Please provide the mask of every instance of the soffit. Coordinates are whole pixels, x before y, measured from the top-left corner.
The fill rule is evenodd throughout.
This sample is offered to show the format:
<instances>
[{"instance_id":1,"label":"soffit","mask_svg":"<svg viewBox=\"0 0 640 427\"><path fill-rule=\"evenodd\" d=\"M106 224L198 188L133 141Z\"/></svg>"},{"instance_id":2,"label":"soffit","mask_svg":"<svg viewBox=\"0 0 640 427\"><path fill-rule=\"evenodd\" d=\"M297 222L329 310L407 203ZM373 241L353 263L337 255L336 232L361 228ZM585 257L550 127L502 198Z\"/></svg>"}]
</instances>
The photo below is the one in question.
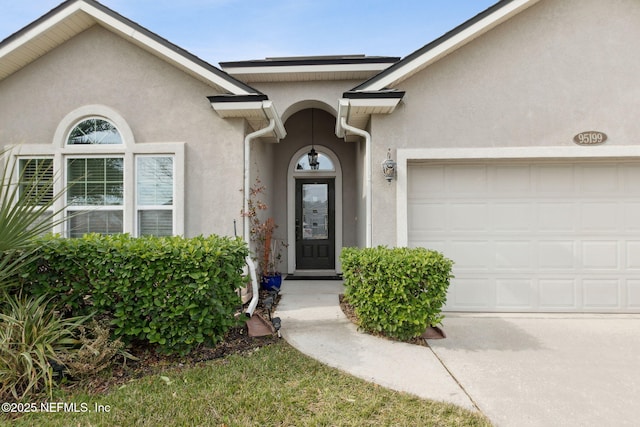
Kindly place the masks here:
<instances>
[{"instance_id":1,"label":"soffit","mask_svg":"<svg viewBox=\"0 0 640 427\"><path fill-rule=\"evenodd\" d=\"M0 42L0 81L94 25L100 25L163 60L170 63L199 80L217 89L222 93L247 94L259 92L193 55L100 4L91 0L71 0L62 4L31 24Z\"/></svg>"}]
</instances>

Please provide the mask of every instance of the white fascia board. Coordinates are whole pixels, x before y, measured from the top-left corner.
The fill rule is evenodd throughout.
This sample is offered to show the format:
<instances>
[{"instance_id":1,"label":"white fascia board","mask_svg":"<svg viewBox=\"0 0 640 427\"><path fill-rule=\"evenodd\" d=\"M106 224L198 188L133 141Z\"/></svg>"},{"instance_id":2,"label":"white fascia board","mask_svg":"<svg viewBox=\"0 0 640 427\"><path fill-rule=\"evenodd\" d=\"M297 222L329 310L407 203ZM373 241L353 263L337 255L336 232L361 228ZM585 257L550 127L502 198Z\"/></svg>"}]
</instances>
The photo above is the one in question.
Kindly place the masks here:
<instances>
[{"instance_id":1,"label":"white fascia board","mask_svg":"<svg viewBox=\"0 0 640 427\"><path fill-rule=\"evenodd\" d=\"M225 118L232 117L250 119L254 119L261 115L268 123L272 118L275 122L274 132L277 140L283 139L287 134L281 119L272 101L268 100L263 101L241 102L225 102L211 103L212 107L221 117Z\"/></svg>"},{"instance_id":2,"label":"white fascia board","mask_svg":"<svg viewBox=\"0 0 640 427\"><path fill-rule=\"evenodd\" d=\"M391 114L400 102L402 98L354 98L356 99L341 98L339 101L335 132L339 138L343 138L346 132L341 123L341 118L345 118L348 124L349 119L349 115L351 108L366 108L368 109L375 108L384 110L384 114Z\"/></svg>"},{"instance_id":3,"label":"white fascia board","mask_svg":"<svg viewBox=\"0 0 640 427\"><path fill-rule=\"evenodd\" d=\"M392 65L391 63L370 63L366 64L338 64L316 65L279 66L240 67L223 68L224 71L232 75L241 76L245 75L272 74L292 74L307 73L311 74L316 73L349 72L372 71L381 71Z\"/></svg>"},{"instance_id":4,"label":"white fascia board","mask_svg":"<svg viewBox=\"0 0 640 427\"><path fill-rule=\"evenodd\" d=\"M406 76L410 76L415 71L425 67L465 45L481 35L515 15L537 3L540 0L515 0L479 21L421 55L401 66L393 72L368 86L362 89L367 91L374 90L380 90L391 87L403 80Z\"/></svg>"},{"instance_id":5,"label":"white fascia board","mask_svg":"<svg viewBox=\"0 0 640 427\"><path fill-rule=\"evenodd\" d=\"M251 94L246 90L233 84L225 79L197 64L159 42L136 30L125 23L90 5L80 1L79 8L110 28L117 31L138 42L184 68L189 70L209 81L215 85L234 94L241 95Z\"/></svg>"},{"instance_id":6,"label":"white fascia board","mask_svg":"<svg viewBox=\"0 0 640 427\"><path fill-rule=\"evenodd\" d=\"M342 126L341 122L341 118L348 118L349 104L349 99L341 98L339 101L336 122L335 133L337 137L341 138L345 138L346 130Z\"/></svg>"},{"instance_id":7,"label":"white fascia board","mask_svg":"<svg viewBox=\"0 0 640 427\"><path fill-rule=\"evenodd\" d=\"M215 111L219 113L222 116L230 116L229 113L235 111L241 112L235 116L240 117L244 117L248 111L262 111L263 101L255 101L253 102L225 102L213 103L211 104ZM241 113L244 111L245 113Z\"/></svg>"},{"instance_id":8,"label":"white fascia board","mask_svg":"<svg viewBox=\"0 0 640 427\"><path fill-rule=\"evenodd\" d=\"M287 134L281 119L272 101L268 100L262 101L263 109L267 118L275 120L275 126L274 131L276 135L277 140L283 139Z\"/></svg>"},{"instance_id":9,"label":"white fascia board","mask_svg":"<svg viewBox=\"0 0 640 427\"><path fill-rule=\"evenodd\" d=\"M371 98L359 99L349 99L350 106L355 107L381 108L390 110L386 113L392 113L401 100L400 98Z\"/></svg>"}]
</instances>

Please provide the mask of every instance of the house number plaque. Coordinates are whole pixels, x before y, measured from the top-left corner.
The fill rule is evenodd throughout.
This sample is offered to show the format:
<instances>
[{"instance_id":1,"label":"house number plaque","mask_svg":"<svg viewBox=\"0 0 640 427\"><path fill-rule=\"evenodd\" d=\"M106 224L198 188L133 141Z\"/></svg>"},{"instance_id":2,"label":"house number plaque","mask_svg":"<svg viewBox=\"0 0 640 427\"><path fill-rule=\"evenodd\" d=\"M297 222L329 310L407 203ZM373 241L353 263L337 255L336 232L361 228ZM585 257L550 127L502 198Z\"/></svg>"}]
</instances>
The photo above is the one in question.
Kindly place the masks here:
<instances>
[{"instance_id":1,"label":"house number plaque","mask_svg":"<svg viewBox=\"0 0 640 427\"><path fill-rule=\"evenodd\" d=\"M576 144L581 145L588 145L601 144L607 140L607 136L605 133L598 131L585 131L587 132L582 132L574 136L573 140Z\"/></svg>"}]
</instances>

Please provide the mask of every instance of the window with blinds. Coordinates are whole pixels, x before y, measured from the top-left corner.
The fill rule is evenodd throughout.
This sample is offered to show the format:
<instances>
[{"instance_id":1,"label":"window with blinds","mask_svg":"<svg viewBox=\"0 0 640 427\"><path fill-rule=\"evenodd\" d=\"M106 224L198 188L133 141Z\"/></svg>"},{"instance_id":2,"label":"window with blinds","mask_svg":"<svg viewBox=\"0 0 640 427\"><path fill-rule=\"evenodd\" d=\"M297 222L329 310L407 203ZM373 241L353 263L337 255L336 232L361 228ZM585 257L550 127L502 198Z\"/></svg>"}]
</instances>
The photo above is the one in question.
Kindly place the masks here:
<instances>
[{"instance_id":1,"label":"window with blinds","mask_svg":"<svg viewBox=\"0 0 640 427\"><path fill-rule=\"evenodd\" d=\"M28 159L20 159L19 164L20 176L19 181L20 189L19 193L21 197L27 198L33 203L39 206L42 206L52 202L54 192L53 189L53 159L49 158L30 158Z\"/></svg>"},{"instance_id":2,"label":"window with blinds","mask_svg":"<svg viewBox=\"0 0 640 427\"><path fill-rule=\"evenodd\" d=\"M69 186L67 194L68 213L73 215L69 222L69 237L79 237L87 233L115 234L123 232L124 178L124 159L120 157L107 157L103 158L67 158L67 179Z\"/></svg>"},{"instance_id":3,"label":"window with blinds","mask_svg":"<svg viewBox=\"0 0 640 427\"><path fill-rule=\"evenodd\" d=\"M18 163L19 175L19 197L26 199L32 204L43 207L44 211L38 213L40 216L37 224L49 223L52 228L53 224L53 209L50 205L54 197L54 183L53 158L21 158Z\"/></svg>"},{"instance_id":4,"label":"window with blinds","mask_svg":"<svg viewBox=\"0 0 640 427\"><path fill-rule=\"evenodd\" d=\"M169 236L173 234L174 210L174 160L172 156L141 155L136 157L136 195L138 234L143 235Z\"/></svg>"}]
</instances>

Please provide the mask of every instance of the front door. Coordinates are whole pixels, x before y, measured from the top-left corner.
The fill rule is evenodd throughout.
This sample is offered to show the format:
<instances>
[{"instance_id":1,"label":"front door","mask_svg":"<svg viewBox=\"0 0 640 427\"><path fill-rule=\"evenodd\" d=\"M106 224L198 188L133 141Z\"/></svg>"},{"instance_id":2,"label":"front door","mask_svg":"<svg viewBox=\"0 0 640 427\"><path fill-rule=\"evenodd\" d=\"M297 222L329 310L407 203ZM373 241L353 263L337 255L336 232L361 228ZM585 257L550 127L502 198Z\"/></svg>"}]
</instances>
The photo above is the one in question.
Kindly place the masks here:
<instances>
[{"instance_id":1,"label":"front door","mask_svg":"<svg viewBox=\"0 0 640 427\"><path fill-rule=\"evenodd\" d=\"M295 213L296 237L296 270L316 270L335 269L335 178L321 178L319 179L296 179Z\"/></svg>"}]
</instances>

